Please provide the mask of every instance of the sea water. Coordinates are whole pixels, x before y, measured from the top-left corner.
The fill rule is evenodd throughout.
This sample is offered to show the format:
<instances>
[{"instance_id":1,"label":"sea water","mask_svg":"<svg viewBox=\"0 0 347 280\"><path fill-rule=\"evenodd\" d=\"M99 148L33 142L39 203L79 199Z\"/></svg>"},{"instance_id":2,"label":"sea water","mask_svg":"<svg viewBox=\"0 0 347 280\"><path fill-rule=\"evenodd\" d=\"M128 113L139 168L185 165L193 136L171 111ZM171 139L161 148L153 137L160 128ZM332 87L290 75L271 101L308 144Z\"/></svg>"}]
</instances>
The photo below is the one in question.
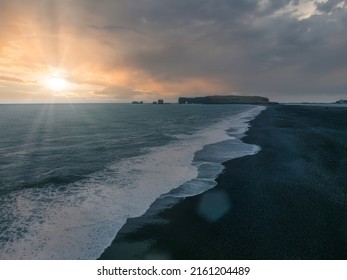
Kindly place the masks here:
<instances>
[{"instance_id":1,"label":"sea water","mask_svg":"<svg viewBox=\"0 0 347 280\"><path fill-rule=\"evenodd\" d=\"M130 217L137 217L146 212L154 201L160 197L185 197L199 194L215 186L215 179L223 169L222 162L233 158L255 154L261 147L244 143L240 140L249 126L249 121L259 114L266 107L247 105L194 105L70 104L48 104L44 105L0 105L0 259L97 259Z\"/></svg>"}]
</instances>

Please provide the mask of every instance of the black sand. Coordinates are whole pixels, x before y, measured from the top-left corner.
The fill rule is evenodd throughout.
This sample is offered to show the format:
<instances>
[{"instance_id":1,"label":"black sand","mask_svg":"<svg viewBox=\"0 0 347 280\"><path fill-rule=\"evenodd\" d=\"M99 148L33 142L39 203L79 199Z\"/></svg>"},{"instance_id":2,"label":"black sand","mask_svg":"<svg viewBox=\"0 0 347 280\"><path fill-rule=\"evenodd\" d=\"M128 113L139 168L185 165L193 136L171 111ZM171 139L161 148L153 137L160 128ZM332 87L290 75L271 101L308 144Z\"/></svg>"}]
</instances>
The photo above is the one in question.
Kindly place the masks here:
<instances>
[{"instance_id":1,"label":"black sand","mask_svg":"<svg viewBox=\"0 0 347 280\"><path fill-rule=\"evenodd\" d=\"M252 122L252 126L243 141L261 146L263 150L256 155L235 159L225 163L225 171L217 178L218 185L213 189L203 194L185 199L174 206L161 212L156 220L150 220L145 216L130 220L120 231L110 247L102 254L101 259L146 259L150 258L193 259L347 259L347 108L296 106L268 106L270 107ZM210 211L218 210L213 220L201 212L202 205L207 201ZM227 202L220 200L221 196L227 198Z\"/></svg>"}]
</instances>

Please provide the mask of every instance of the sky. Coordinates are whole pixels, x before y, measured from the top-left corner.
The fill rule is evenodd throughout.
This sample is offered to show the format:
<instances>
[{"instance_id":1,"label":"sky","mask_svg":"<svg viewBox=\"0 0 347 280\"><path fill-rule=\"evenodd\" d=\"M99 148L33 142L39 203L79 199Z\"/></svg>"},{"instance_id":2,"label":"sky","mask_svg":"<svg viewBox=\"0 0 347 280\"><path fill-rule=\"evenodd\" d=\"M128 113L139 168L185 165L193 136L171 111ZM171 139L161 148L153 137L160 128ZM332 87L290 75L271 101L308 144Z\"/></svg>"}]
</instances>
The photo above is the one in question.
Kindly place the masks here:
<instances>
[{"instance_id":1,"label":"sky","mask_svg":"<svg viewBox=\"0 0 347 280\"><path fill-rule=\"evenodd\" d=\"M332 0L184 0L5 0L0 0L0 103L103 102L129 102L133 100L151 102L160 98L175 103L179 96L231 95L260 95L279 102L330 102L347 98L347 1Z\"/></svg>"}]
</instances>

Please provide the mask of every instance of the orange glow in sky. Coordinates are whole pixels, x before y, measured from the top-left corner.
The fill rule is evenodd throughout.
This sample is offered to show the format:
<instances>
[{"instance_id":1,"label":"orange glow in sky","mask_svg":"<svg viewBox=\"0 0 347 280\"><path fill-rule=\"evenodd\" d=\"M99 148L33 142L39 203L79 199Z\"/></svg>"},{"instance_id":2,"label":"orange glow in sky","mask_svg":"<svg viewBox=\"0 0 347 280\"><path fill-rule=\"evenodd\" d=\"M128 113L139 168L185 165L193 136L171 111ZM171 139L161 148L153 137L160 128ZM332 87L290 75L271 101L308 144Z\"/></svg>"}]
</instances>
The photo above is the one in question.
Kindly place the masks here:
<instances>
[{"instance_id":1,"label":"orange glow in sky","mask_svg":"<svg viewBox=\"0 0 347 280\"><path fill-rule=\"evenodd\" d=\"M134 100L154 101L160 98L166 101L177 101L178 96L201 96L215 94L264 95L275 101L325 100L332 101L346 98L346 67L340 58L344 57L347 42L341 34L346 34L347 29L342 22L347 15L347 6L344 1L336 2L300 0L296 1L283 1L275 5L273 1L222 1L174 1L44 0L0 0L0 103L55 102L128 102Z\"/></svg>"}]
</instances>

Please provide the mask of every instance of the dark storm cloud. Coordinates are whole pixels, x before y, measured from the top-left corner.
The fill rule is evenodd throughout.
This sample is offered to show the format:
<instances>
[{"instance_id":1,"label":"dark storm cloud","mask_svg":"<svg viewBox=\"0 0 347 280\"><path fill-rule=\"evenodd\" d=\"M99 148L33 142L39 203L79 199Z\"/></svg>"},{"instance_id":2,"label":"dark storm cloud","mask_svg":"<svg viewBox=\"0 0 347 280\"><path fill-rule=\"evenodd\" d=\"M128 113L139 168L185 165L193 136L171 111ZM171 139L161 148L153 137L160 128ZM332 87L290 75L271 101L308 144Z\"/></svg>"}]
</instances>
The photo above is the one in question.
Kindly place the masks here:
<instances>
[{"instance_id":1,"label":"dark storm cloud","mask_svg":"<svg viewBox=\"0 0 347 280\"><path fill-rule=\"evenodd\" d=\"M326 2L316 2L315 4L318 10L322 12L328 13L333 11L333 10L337 9L339 4L343 3L346 1L336 0L330 0Z\"/></svg>"},{"instance_id":2,"label":"dark storm cloud","mask_svg":"<svg viewBox=\"0 0 347 280\"><path fill-rule=\"evenodd\" d=\"M178 79L191 76L221 76L229 77L238 85L244 85L253 80L255 75L260 75L263 80L257 83L257 88L246 88L254 92L258 90L270 90L274 80L278 75L282 83L283 90L280 86L273 87L277 94L286 93L293 83L304 85L305 91L312 86L310 92L314 92L319 76L334 71L344 70L346 63L345 47L347 43L343 36L346 32L346 27L343 23L346 19L346 12L342 9L336 10L333 15L325 13L330 12L342 1L329 1L325 4L315 3L322 14L313 15L305 19L299 19L286 13L275 16L273 14L291 4L295 6L301 5L299 1L270 1L262 9L257 1L195 1L144 1L135 9L129 9L124 13L134 19L142 19L142 23L126 20L130 26L148 36L150 43L146 40L143 48L134 48L128 53L130 61L138 67L145 69L153 76L158 79ZM297 71L288 71L289 67L294 67ZM302 81L302 75L307 75L307 80ZM321 86L316 91L321 91Z\"/></svg>"},{"instance_id":3,"label":"dark storm cloud","mask_svg":"<svg viewBox=\"0 0 347 280\"><path fill-rule=\"evenodd\" d=\"M145 70L158 80L179 80L190 76L199 77L223 77L225 83L229 79L234 81L229 90L236 89L242 92L246 89L254 93L270 91L272 95L290 94L290 88L297 92L302 88L306 93L322 92L326 89L340 89L343 81L338 78L325 82L324 86L318 82L321 76L344 70L347 64L345 53L347 42L344 35L347 31L344 23L346 19L346 9L335 9L341 1L329 1L325 3L315 3L320 12L305 19L298 18L287 12L274 16L274 14L289 5L299 6L301 1L270 1L262 7L259 1L142 1L135 8L132 1L113 8L125 16L121 21L129 28L136 30L145 36L135 40L138 44L133 45L124 53L130 64ZM281 84L276 84L273 80L280 80ZM120 32L115 28L115 32Z\"/></svg>"},{"instance_id":4,"label":"dark storm cloud","mask_svg":"<svg viewBox=\"0 0 347 280\"><path fill-rule=\"evenodd\" d=\"M263 7L256 1L190 1L144 1L136 10L128 10L128 14L134 12L134 18L142 18L142 23L132 22L128 23L148 36L143 48L129 48L129 61L159 79L178 79L191 76L208 77L212 76L223 77L225 83L229 79L233 81L230 89L254 92L267 92L276 98L276 95L289 95L291 89L302 94L322 94L326 91L336 91L341 95L341 88L346 84L339 71L345 71L347 63L344 53L347 46L346 35L346 9L335 8L342 1L329 1L325 3L315 3L320 13L304 18L299 18L286 11L278 15L274 14L289 5L300 7L301 1L270 1ZM323 76L330 75L336 71L336 78L328 80L324 77L324 85L320 81ZM273 81L280 80L280 85Z\"/></svg>"}]
</instances>

